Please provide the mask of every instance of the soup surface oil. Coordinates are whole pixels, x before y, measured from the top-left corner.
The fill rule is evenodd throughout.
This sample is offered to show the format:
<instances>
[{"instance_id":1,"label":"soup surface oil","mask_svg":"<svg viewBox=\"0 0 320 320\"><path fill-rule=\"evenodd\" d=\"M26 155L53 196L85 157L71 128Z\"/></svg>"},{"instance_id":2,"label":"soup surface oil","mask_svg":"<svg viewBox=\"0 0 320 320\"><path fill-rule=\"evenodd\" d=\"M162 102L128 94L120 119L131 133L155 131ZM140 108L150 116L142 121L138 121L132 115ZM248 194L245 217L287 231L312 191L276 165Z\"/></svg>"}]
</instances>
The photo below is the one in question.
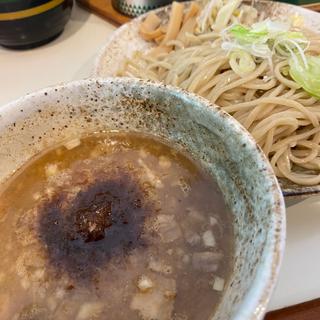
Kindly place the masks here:
<instances>
[{"instance_id":1,"label":"soup surface oil","mask_svg":"<svg viewBox=\"0 0 320 320\"><path fill-rule=\"evenodd\" d=\"M45 152L28 163L9 180L0 191L0 320L45 320L49 319L102 320L208 320L219 302L226 282L231 271L233 248L233 237L231 215L217 186L209 175L187 156L165 142L152 137L128 132L97 134L73 140Z\"/></svg>"}]
</instances>

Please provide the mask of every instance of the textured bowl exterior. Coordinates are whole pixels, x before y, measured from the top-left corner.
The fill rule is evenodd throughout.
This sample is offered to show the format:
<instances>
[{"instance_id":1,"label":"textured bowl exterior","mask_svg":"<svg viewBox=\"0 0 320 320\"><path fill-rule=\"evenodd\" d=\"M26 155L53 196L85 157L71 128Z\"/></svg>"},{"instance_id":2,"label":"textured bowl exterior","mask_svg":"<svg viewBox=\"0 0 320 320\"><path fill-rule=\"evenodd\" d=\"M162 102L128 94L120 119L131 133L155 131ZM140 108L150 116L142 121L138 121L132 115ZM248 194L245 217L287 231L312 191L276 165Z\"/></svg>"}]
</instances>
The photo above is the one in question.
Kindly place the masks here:
<instances>
[{"instance_id":1,"label":"textured bowl exterior","mask_svg":"<svg viewBox=\"0 0 320 320\"><path fill-rule=\"evenodd\" d=\"M15 49L23 49L35 47L46 43L58 36L63 30L70 17L73 4L73 0L8 0L0 1L0 45Z\"/></svg>"},{"instance_id":2,"label":"textured bowl exterior","mask_svg":"<svg viewBox=\"0 0 320 320\"><path fill-rule=\"evenodd\" d=\"M176 145L188 151L216 180L223 193L227 204L233 213L235 241L235 252L233 273L226 285L226 289L220 304L209 320L257 320L262 319L278 275L285 244L285 210L283 198L277 181L268 162L260 149L245 129L229 115L200 97L172 87L129 78L110 78L103 80L84 80L49 88L26 96L10 104L0 108L0 184L9 178L11 174L39 152L55 144L91 131L108 130L127 130L156 135L171 141Z\"/></svg>"},{"instance_id":3,"label":"textured bowl exterior","mask_svg":"<svg viewBox=\"0 0 320 320\"><path fill-rule=\"evenodd\" d=\"M145 15L137 18L117 29L109 39L105 45L98 54L92 74L93 76L105 78L106 77L115 76L121 67L124 60L132 56L135 51L144 51L151 48L153 44L142 39L139 34L139 26ZM253 5L267 17L281 19L296 15L303 17L305 26L315 32L320 33L320 14L314 11L285 3L270 1L256 0ZM282 191L285 197L290 198L303 198L311 195L320 193L320 185L312 186L301 186L293 183L286 179L279 179ZM168 13L171 6L167 6L156 10L157 14L168 19Z\"/></svg>"}]
</instances>

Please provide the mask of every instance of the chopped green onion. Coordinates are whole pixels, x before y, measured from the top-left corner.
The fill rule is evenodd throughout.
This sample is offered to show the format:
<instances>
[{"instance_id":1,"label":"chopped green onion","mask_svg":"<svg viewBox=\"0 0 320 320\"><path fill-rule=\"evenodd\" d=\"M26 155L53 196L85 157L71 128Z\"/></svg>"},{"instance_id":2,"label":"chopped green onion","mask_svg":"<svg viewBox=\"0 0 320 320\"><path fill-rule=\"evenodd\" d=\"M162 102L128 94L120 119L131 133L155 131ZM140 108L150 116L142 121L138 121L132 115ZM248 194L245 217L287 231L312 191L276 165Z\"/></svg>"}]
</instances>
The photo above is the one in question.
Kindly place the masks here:
<instances>
[{"instance_id":1,"label":"chopped green onion","mask_svg":"<svg viewBox=\"0 0 320 320\"><path fill-rule=\"evenodd\" d=\"M197 19L197 26L196 31L201 33L207 30L213 30L219 32L226 28L231 19L237 15L237 9L243 0L230 0L226 1L222 0L210 0L205 6L201 12L201 13Z\"/></svg>"},{"instance_id":2,"label":"chopped green onion","mask_svg":"<svg viewBox=\"0 0 320 320\"><path fill-rule=\"evenodd\" d=\"M253 24L251 28L237 24L230 27L222 34L223 41L222 46L223 49L230 52L238 50L246 51L254 57L260 58L268 60L270 65L272 65L272 57L275 55L284 59L292 58L297 64L297 58L301 59L306 68L305 51L309 43L305 37L301 32L290 31L290 25L279 21L273 21L269 19L264 20L264 21Z\"/></svg>"},{"instance_id":3,"label":"chopped green onion","mask_svg":"<svg viewBox=\"0 0 320 320\"><path fill-rule=\"evenodd\" d=\"M265 37L269 34L265 31L261 31L257 32L246 27L241 25L234 25L229 31L235 39L242 43L264 43L267 41L267 37Z\"/></svg>"},{"instance_id":4,"label":"chopped green onion","mask_svg":"<svg viewBox=\"0 0 320 320\"><path fill-rule=\"evenodd\" d=\"M320 56L305 56L306 62L306 66L301 57L296 59L290 58L289 61L289 73L293 80L299 84L305 91L316 97L320 99Z\"/></svg>"},{"instance_id":5,"label":"chopped green onion","mask_svg":"<svg viewBox=\"0 0 320 320\"><path fill-rule=\"evenodd\" d=\"M252 57L249 53L245 51L237 50L238 51L234 51L230 54L230 58L229 62L232 69L235 73L241 76L245 76L250 73L254 71L256 67L256 65Z\"/></svg>"}]
</instances>

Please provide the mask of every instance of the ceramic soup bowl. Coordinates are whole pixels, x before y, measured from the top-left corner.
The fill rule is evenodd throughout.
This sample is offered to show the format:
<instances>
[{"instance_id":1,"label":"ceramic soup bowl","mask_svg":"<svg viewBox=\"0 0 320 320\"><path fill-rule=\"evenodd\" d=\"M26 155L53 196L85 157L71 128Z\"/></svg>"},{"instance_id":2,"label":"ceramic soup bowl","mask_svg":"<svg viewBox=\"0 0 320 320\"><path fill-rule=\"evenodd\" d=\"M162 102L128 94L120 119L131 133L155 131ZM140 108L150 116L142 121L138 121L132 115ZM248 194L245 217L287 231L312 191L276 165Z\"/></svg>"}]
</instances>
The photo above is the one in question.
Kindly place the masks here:
<instances>
[{"instance_id":1,"label":"ceramic soup bowl","mask_svg":"<svg viewBox=\"0 0 320 320\"><path fill-rule=\"evenodd\" d=\"M39 152L64 140L93 131L106 130L128 130L155 135L166 139L183 148L208 171L217 182L233 215L233 221L235 248L232 274L226 285L221 302L214 313L212 320L253 320L262 319L277 278L284 249L285 235L285 207L279 186L270 166L260 149L246 130L231 117L205 100L187 92L162 85L145 82L136 79L110 78L102 80L84 80L49 88L26 96L12 103L0 108L0 183L4 182L11 174Z\"/></svg>"}]
</instances>

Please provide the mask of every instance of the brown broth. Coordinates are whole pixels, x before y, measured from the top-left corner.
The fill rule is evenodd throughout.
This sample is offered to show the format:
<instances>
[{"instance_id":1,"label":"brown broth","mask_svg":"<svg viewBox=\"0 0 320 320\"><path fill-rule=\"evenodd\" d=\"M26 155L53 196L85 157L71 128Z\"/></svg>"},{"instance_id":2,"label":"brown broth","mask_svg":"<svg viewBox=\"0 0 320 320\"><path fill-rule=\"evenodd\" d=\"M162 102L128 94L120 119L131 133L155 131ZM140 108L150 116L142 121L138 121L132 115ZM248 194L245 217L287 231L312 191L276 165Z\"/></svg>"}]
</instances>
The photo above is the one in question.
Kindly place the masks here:
<instances>
[{"instance_id":1,"label":"brown broth","mask_svg":"<svg viewBox=\"0 0 320 320\"><path fill-rule=\"evenodd\" d=\"M19 170L3 187L0 196L0 320L68 319L149 320L208 320L221 298L224 286L230 274L233 256L233 235L231 215L216 184L209 175L185 154L154 137L131 133L109 133L92 135L71 141L41 154Z\"/></svg>"}]
</instances>

